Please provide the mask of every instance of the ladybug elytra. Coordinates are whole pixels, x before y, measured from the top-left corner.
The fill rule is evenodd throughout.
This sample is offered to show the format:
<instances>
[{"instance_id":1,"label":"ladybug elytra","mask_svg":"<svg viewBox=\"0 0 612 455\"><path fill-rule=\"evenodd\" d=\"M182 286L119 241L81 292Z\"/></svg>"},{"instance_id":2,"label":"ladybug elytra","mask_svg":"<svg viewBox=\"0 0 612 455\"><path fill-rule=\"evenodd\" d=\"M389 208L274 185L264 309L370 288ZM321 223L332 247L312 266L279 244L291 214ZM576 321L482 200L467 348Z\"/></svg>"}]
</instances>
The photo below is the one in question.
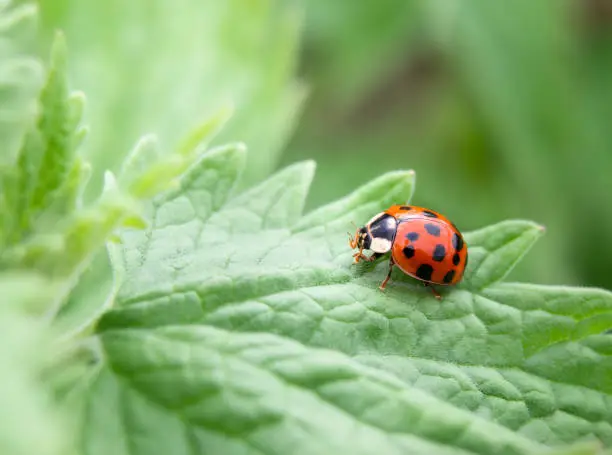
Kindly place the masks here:
<instances>
[{"instance_id":1,"label":"ladybug elytra","mask_svg":"<svg viewBox=\"0 0 612 455\"><path fill-rule=\"evenodd\" d=\"M440 295L431 285L454 285L461 281L468 259L468 248L461 233L453 223L438 212L421 207L405 205L394 205L376 215L363 226L357 230L354 237L350 237L349 244L353 249L358 248L358 252L353 255L357 264L360 260L373 261L390 251L389 272L379 288L384 290L391 276L392 270L396 266L406 274L415 278L431 288L436 298L441 299ZM369 257L363 254L363 250L370 250L374 253Z\"/></svg>"}]
</instances>

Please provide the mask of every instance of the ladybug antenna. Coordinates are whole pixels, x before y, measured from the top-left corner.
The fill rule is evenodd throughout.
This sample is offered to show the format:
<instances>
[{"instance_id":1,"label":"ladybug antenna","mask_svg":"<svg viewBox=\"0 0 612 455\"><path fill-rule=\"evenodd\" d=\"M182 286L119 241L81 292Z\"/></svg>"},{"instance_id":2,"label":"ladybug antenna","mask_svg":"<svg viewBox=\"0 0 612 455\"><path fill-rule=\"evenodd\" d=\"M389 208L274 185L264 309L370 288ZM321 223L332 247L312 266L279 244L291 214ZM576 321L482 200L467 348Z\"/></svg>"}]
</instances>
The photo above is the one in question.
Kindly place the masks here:
<instances>
[{"instance_id":1,"label":"ladybug antenna","mask_svg":"<svg viewBox=\"0 0 612 455\"><path fill-rule=\"evenodd\" d=\"M358 227L352 220L351 223L355 228L356 229L358 229Z\"/></svg>"}]
</instances>

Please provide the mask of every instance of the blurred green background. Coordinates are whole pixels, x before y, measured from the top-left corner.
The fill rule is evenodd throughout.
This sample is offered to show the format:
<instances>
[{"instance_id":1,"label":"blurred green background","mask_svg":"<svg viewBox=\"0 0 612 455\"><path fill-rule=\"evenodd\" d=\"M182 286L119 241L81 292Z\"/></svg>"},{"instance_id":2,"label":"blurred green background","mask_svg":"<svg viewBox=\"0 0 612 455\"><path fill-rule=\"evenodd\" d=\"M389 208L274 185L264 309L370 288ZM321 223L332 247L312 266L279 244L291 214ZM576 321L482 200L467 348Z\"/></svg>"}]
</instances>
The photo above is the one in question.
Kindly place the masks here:
<instances>
[{"instance_id":1,"label":"blurred green background","mask_svg":"<svg viewBox=\"0 0 612 455\"><path fill-rule=\"evenodd\" d=\"M516 0L502 3L489 0L337 0L333 1L233 0L107 0L40 0L44 36L49 37L54 28L64 28L68 38L72 86L87 93L86 119L92 130L84 148L96 171L89 187L92 196L98 193L104 168L114 169L142 134L155 132L168 150L201 119L230 101L236 114L217 141L242 140L251 150L243 187L258 181L279 167L301 159L315 159L319 165L308 204L309 209L335 199L387 170L415 168L418 184L413 202L445 213L465 232L508 218L530 218L546 226L547 234L509 278L541 283L592 285L612 288L612 202L612 130L612 3L608 0Z\"/></svg>"}]
</instances>

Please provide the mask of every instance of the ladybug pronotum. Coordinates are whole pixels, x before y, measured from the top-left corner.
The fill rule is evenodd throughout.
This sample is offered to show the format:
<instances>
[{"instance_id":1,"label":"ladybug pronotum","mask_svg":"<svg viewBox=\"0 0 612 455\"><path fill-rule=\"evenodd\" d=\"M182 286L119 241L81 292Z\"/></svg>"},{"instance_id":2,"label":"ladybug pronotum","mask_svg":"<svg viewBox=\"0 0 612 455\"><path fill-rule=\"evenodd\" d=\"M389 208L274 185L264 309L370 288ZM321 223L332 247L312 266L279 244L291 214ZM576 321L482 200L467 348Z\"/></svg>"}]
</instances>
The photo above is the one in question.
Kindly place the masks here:
<instances>
[{"instance_id":1,"label":"ladybug pronotum","mask_svg":"<svg viewBox=\"0 0 612 455\"><path fill-rule=\"evenodd\" d=\"M379 289L384 290L391 276L392 270L396 266L406 274L415 278L431 288L434 295L440 300L440 295L431 285L454 285L461 281L468 259L468 249L461 233L453 223L441 214L432 210L416 206L402 205L394 205L375 216L362 227L357 230L354 237L350 236L349 244L352 249L358 248L358 252L353 255L357 264L360 260L373 261L391 251L388 275L381 284ZM369 257L363 254L363 250L370 250L374 253Z\"/></svg>"}]
</instances>

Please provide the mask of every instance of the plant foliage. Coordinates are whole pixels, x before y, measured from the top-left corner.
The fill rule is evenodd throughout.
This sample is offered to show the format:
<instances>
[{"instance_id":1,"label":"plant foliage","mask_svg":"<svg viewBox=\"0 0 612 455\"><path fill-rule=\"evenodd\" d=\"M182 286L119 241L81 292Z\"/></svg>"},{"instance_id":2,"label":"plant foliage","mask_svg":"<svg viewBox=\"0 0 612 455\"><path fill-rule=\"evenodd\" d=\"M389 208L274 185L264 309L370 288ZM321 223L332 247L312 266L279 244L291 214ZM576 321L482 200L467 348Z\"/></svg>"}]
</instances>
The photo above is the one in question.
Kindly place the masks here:
<instances>
[{"instance_id":1,"label":"plant foliage","mask_svg":"<svg viewBox=\"0 0 612 455\"><path fill-rule=\"evenodd\" d=\"M545 454L553 447L566 454L597 454L593 440L612 447L612 338L602 333L612 326L612 294L603 290L502 282L506 275L544 232L539 224L513 219L465 234L471 257L465 280L436 300L414 280L397 274L386 292L377 289L386 269L384 261L356 268L346 241L347 229L391 204L413 198L415 172L392 171L360 187L346 197L308 213L302 214L315 166L311 161L292 165L245 191L240 184L248 159L243 144L206 147L228 116L225 110L200 125L168 154L152 136L143 137L125 157L117 175L106 171L104 191L90 203L83 197L89 167L78 149L85 132L80 123L85 96L69 91L64 38L57 34L43 84L28 92L28 78L12 81L17 91L33 97L15 105L15 118L28 118L16 151L4 150L2 249L0 341L1 401L0 453L25 454L300 454ZM33 10L4 6L5 24L17 26L30 18ZM34 69L38 60L7 56Z\"/></svg>"}]
</instances>

